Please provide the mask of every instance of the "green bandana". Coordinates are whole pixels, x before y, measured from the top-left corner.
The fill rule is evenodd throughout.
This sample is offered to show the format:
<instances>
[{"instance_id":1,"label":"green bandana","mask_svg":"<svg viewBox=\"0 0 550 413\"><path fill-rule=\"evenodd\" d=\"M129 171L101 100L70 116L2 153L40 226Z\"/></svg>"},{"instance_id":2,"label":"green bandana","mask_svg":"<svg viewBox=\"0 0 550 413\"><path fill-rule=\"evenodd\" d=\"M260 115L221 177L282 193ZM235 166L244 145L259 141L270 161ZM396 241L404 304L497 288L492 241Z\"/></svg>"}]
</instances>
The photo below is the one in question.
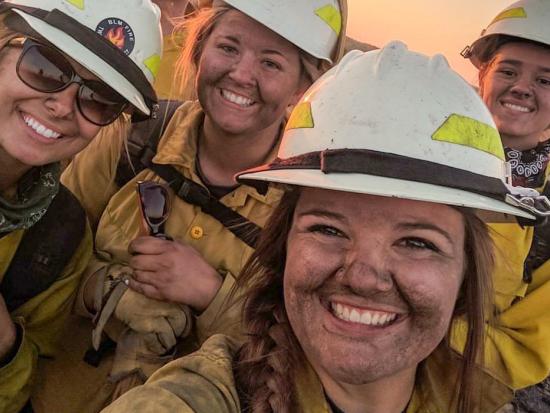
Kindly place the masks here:
<instances>
[{"instance_id":1,"label":"green bandana","mask_svg":"<svg viewBox=\"0 0 550 413\"><path fill-rule=\"evenodd\" d=\"M0 196L0 236L18 229L26 229L32 226L44 215L52 200L58 192L60 174L61 172L59 163L53 163L40 167L32 168L18 182L17 196L15 201L8 201Z\"/></svg>"}]
</instances>

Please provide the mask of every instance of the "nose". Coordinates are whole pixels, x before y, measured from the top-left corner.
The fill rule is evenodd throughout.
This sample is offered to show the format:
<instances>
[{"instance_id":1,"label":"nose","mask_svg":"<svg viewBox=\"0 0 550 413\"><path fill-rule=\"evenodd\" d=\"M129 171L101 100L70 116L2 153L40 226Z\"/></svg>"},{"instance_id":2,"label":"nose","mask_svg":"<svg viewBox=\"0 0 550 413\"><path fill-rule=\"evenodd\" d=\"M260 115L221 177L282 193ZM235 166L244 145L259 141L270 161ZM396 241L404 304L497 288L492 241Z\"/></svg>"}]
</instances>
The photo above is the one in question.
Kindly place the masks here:
<instances>
[{"instance_id":1,"label":"nose","mask_svg":"<svg viewBox=\"0 0 550 413\"><path fill-rule=\"evenodd\" d=\"M531 97L533 93L532 90L532 83L527 76L519 76L510 88L510 92L516 97L521 98L526 98Z\"/></svg>"},{"instance_id":2,"label":"nose","mask_svg":"<svg viewBox=\"0 0 550 413\"><path fill-rule=\"evenodd\" d=\"M66 88L59 92L51 93L46 101L46 107L52 116L59 118L68 118L72 116L76 110L76 101L79 88L79 84L73 83Z\"/></svg>"},{"instance_id":3,"label":"nose","mask_svg":"<svg viewBox=\"0 0 550 413\"><path fill-rule=\"evenodd\" d=\"M229 76L233 81L242 86L254 86L256 81L256 74L255 61L254 57L248 54L243 54L238 60L234 62L229 73Z\"/></svg>"},{"instance_id":4,"label":"nose","mask_svg":"<svg viewBox=\"0 0 550 413\"><path fill-rule=\"evenodd\" d=\"M386 292L391 290L394 286L393 274L390 265L390 260L387 252L382 245L374 243L370 243L360 247L356 247L349 253L344 266L340 270L339 275L344 283L352 290L359 295L367 296L375 292Z\"/></svg>"}]
</instances>

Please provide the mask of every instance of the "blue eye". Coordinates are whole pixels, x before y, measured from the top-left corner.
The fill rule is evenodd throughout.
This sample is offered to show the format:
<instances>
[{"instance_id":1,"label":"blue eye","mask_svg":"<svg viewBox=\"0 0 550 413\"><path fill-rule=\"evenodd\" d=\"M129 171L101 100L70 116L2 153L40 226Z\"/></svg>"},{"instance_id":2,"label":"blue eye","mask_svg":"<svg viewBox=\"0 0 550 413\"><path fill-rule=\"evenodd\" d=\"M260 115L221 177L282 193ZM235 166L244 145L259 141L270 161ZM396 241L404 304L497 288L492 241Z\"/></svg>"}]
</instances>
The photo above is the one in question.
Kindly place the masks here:
<instances>
[{"instance_id":1,"label":"blue eye","mask_svg":"<svg viewBox=\"0 0 550 413\"><path fill-rule=\"evenodd\" d=\"M407 238L403 240L402 241L403 245L407 248L423 250L430 250L435 252L439 252L440 250L431 242L420 238L416 238L412 237L411 238Z\"/></svg>"},{"instance_id":2,"label":"blue eye","mask_svg":"<svg viewBox=\"0 0 550 413\"><path fill-rule=\"evenodd\" d=\"M235 47L228 45L223 44L218 47L223 51L228 54L232 54L237 53L237 49Z\"/></svg>"},{"instance_id":3,"label":"blue eye","mask_svg":"<svg viewBox=\"0 0 550 413\"><path fill-rule=\"evenodd\" d=\"M267 68L275 70L280 70L281 68L281 66L277 63L273 61L269 60L265 60L263 63Z\"/></svg>"},{"instance_id":4,"label":"blue eye","mask_svg":"<svg viewBox=\"0 0 550 413\"><path fill-rule=\"evenodd\" d=\"M320 234L332 237L345 237L345 234L341 231L331 226L327 225L320 224L316 224L311 226L307 229L311 232L320 233Z\"/></svg>"}]
</instances>

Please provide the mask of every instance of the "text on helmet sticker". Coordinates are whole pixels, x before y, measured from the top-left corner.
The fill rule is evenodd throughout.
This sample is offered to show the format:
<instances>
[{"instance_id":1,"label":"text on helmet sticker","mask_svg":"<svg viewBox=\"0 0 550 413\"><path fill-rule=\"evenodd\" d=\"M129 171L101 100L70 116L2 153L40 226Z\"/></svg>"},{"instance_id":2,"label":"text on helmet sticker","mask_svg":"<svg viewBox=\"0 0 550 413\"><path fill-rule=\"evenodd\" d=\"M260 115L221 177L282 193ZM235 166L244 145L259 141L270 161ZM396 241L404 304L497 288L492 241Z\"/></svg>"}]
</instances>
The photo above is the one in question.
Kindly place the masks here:
<instances>
[{"instance_id":1,"label":"text on helmet sticker","mask_svg":"<svg viewBox=\"0 0 550 413\"><path fill-rule=\"evenodd\" d=\"M287 123L285 130L305 128L314 128L314 122L312 114L311 105L309 101L305 101L295 106Z\"/></svg>"},{"instance_id":2,"label":"text on helmet sticker","mask_svg":"<svg viewBox=\"0 0 550 413\"><path fill-rule=\"evenodd\" d=\"M84 4L84 0L64 0L68 3L80 9L80 10L84 10L85 6Z\"/></svg>"},{"instance_id":3,"label":"text on helmet sticker","mask_svg":"<svg viewBox=\"0 0 550 413\"><path fill-rule=\"evenodd\" d=\"M527 18L527 15L523 7L519 7L515 8L512 8L504 11L498 14L489 25L489 26L501 20L503 20L513 18Z\"/></svg>"},{"instance_id":4,"label":"text on helmet sticker","mask_svg":"<svg viewBox=\"0 0 550 413\"><path fill-rule=\"evenodd\" d=\"M331 4L328 4L324 6L315 10L315 14L318 16L338 35L340 34L342 23L342 17L340 11Z\"/></svg>"},{"instance_id":5,"label":"text on helmet sticker","mask_svg":"<svg viewBox=\"0 0 550 413\"><path fill-rule=\"evenodd\" d=\"M95 31L121 50L124 54L129 55L133 50L135 43L135 36L132 28L123 20L115 17L111 17L103 20L98 24Z\"/></svg>"},{"instance_id":6,"label":"text on helmet sticker","mask_svg":"<svg viewBox=\"0 0 550 413\"><path fill-rule=\"evenodd\" d=\"M492 127L475 119L456 114L451 114L445 121L432 135L432 139L439 141L462 145L477 149L493 155L502 160L505 160L504 152L498 131Z\"/></svg>"},{"instance_id":7,"label":"text on helmet sticker","mask_svg":"<svg viewBox=\"0 0 550 413\"><path fill-rule=\"evenodd\" d=\"M154 54L143 61L144 65L147 67L152 74L155 79L156 77L160 66L160 62L161 58L158 54Z\"/></svg>"}]
</instances>

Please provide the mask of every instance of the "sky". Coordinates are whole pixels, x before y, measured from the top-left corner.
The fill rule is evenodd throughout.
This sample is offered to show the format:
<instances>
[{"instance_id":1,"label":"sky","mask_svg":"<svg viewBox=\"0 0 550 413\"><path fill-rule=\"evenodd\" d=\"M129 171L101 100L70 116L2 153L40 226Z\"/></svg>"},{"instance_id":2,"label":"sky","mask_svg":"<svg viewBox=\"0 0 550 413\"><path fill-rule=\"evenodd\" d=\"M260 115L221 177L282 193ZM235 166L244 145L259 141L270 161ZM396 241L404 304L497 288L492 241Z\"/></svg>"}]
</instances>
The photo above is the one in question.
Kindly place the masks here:
<instances>
[{"instance_id":1,"label":"sky","mask_svg":"<svg viewBox=\"0 0 550 413\"><path fill-rule=\"evenodd\" d=\"M409 49L430 55L441 53L447 58L451 66L472 84L477 84L477 72L468 60L461 57L460 52L465 46L471 44L494 17L503 9L515 1L511 0L348 0L348 35L362 41L381 46L392 40L402 40L408 45Z\"/></svg>"}]
</instances>

